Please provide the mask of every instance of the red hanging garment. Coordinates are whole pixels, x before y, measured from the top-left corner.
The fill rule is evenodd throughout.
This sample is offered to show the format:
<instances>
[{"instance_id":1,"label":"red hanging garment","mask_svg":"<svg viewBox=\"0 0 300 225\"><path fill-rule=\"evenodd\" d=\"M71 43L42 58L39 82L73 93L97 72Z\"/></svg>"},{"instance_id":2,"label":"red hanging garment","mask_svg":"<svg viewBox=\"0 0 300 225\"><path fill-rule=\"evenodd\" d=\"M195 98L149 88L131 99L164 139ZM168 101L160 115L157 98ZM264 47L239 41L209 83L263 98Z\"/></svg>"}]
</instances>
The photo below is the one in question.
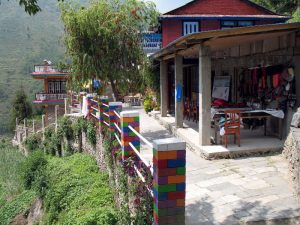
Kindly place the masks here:
<instances>
[{"instance_id":1,"label":"red hanging garment","mask_svg":"<svg viewBox=\"0 0 300 225\"><path fill-rule=\"evenodd\" d=\"M280 74L274 74L272 78L273 88L277 88L279 86L280 82Z\"/></svg>"},{"instance_id":2,"label":"red hanging garment","mask_svg":"<svg viewBox=\"0 0 300 225\"><path fill-rule=\"evenodd\" d=\"M268 88L267 85L267 79L266 68L264 67L262 67L262 88L264 89Z\"/></svg>"}]
</instances>

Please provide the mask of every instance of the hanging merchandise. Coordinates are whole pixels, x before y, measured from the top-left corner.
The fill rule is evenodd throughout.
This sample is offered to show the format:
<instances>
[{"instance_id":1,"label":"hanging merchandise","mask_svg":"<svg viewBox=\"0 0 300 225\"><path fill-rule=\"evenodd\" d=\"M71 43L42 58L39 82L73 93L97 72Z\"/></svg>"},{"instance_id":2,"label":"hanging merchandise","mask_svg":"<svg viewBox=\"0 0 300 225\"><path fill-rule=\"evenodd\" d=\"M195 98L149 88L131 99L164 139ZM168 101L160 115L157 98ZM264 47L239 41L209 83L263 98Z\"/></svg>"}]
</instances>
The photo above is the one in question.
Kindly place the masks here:
<instances>
[{"instance_id":1,"label":"hanging merchandise","mask_svg":"<svg viewBox=\"0 0 300 225\"><path fill-rule=\"evenodd\" d=\"M264 89L268 88L267 83L267 79L266 68L264 67L262 67L262 88Z\"/></svg>"},{"instance_id":2,"label":"hanging merchandise","mask_svg":"<svg viewBox=\"0 0 300 225\"><path fill-rule=\"evenodd\" d=\"M272 77L273 88L277 88L279 86L280 82L280 74L274 74Z\"/></svg>"}]
</instances>

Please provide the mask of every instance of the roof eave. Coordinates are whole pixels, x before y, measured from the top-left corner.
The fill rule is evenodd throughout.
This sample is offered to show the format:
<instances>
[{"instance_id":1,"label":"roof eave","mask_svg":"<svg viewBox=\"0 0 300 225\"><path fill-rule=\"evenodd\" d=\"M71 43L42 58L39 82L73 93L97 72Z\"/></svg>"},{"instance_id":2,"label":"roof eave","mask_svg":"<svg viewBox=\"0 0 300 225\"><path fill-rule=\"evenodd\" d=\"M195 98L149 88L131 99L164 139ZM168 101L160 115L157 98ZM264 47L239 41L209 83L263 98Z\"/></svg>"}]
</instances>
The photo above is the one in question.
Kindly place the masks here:
<instances>
[{"instance_id":1,"label":"roof eave","mask_svg":"<svg viewBox=\"0 0 300 225\"><path fill-rule=\"evenodd\" d=\"M169 44L166 47L155 53L151 56L154 59L160 59L165 56L168 55L174 54L177 49L177 48L181 48L184 44L184 40L186 43L188 40L197 39L200 43L200 41L204 41L208 39L215 38L225 37L227 36L238 35L253 34L261 32L266 32L286 30L293 30L300 29L300 22L296 22L298 23L278 24L274 24L255 26L239 28L235 28L223 30L219 30L207 31L196 33L180 37ZM203 37L199 38L195 38L200 35Z\"/></svg>"}]
</instances>

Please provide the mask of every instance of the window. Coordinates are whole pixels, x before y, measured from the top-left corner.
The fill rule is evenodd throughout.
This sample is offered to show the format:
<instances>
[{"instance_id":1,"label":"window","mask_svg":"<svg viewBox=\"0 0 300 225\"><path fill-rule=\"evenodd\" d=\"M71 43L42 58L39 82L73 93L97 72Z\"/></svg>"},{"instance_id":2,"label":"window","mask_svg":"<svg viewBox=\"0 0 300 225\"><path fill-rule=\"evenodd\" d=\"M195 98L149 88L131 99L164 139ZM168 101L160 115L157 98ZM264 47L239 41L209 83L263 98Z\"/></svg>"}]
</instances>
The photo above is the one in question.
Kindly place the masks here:
<instances>
[{"instance_id":1,"label":"window","mask_svg":"<svg viewBox=\"0 0 300 225\"><path fill-rule=\"evenodd\" d=\"M245 27L252 26L254 25L253 21L221 21L221 29L224 29L238 27Z\"/></svg>"},{"instance_id":2,"label":"window","mask_svg":"<svg viewBox=\"0 0 300 225\"><path fill-rule=\"evenodd\" d=\"M66 91L66 81L64 80L49 80L48 83L48 93L53 93L51 94L58 93L65 93Z\"/></svg>"},{"instance_id":3,"label":"window","mask_svg":"<svg viewBox=\"0 0 300 225\"><path fill-rule=\"evenodd\" d=\"M199 23L197 22L185 22L183 23L184 29L183 35L185 35L183 36L190 34L199 32Z\"/></svg>"}]
</instances>

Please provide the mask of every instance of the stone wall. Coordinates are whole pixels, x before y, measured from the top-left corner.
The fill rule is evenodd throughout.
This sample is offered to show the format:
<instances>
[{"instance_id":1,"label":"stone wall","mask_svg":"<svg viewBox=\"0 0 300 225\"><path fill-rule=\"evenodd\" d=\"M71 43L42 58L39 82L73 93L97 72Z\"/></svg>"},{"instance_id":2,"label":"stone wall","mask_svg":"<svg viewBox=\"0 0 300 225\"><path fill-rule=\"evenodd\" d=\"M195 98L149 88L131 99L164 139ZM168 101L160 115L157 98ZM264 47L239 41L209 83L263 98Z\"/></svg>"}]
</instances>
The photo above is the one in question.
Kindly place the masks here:
<instances>
[{"instance_id":1,"label":"stone wall","mask_svg":"<svg viewBox=\"0 0 300 225\"><path fill-rule=\"evenodd\" d=\"M287 159L289 164L289 168L294 184L296 194L299 200L300 198L300 107L297 112L294 114L291 126L290 132L286 140L283 153L284 155Z\"/></svg>"}]
</instances>

